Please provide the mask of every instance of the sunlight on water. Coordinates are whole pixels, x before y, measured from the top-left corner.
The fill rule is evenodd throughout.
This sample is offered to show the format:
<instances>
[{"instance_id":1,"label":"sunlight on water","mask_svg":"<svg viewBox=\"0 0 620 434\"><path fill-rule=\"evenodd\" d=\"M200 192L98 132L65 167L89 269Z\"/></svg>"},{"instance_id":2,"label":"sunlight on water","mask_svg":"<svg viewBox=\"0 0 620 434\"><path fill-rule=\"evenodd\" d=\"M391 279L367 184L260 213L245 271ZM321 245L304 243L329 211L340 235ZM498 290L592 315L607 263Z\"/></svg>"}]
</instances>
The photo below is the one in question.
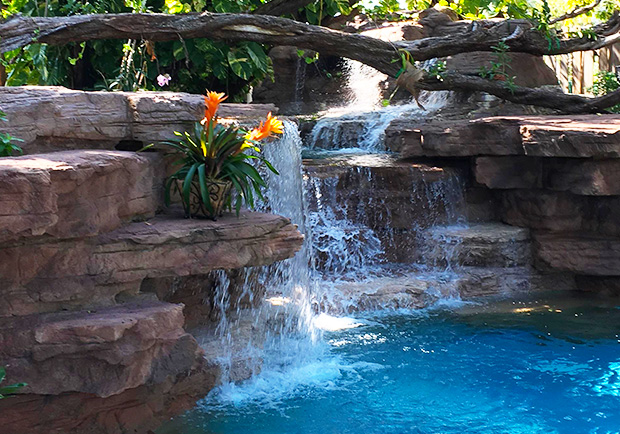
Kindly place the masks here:
<instances>
[{"instance_id":1,"label":"sunlight on water","mask_svg":"<svg viewBox=\"0 0 620 434\"><path fill-rule=\"evenodd\" d=\"M544 302L554 308L531 314L513 312L506 303L452 310L428 310L423 314L387 314L365 317L361 326L326 333L323 343L327 350L312 362L289 369L267 372L241 385L226 385L202 401L199 407L167 425L158 434L254 433L258 434L289 433L308 434L337 433L366 434L433 433L457 434L536 433L614 433L619 430L620 348L617 337L620 314L615 302L604 305L551 299ZM573 331L589 324L590 338L584 339Z\"/></svg>"},{"instance_id":2,"label":"sunlight on water","mask_svg":"<svg viewBox=\"0 0 620 434\"><path fill-rule=\"evenodd\" d=\"M425 108L424 110L413 100L407 103L390 105L386 107L381 106L383 91L381 85L388 77L373 68L355 61L347 60L345 68L350 94L346 105L333 108L324 113L314 127L311 134L306 143L309 149L327 149L332 150L345 149L349 152L384 152L383 139L385 135L385 131L392 121L400 118L415 119L423 119L446 105L450 96L450 92L422 92L420 99Z\"/></svg>"},{"instance_id":3,"label":"sunlight on water","mask_svg":"<svg viewBox=\"0 0 620 434\"><path fill-rule=\"evenodd\" d=\"M364 323L357 320L353 318L347 317L337 317L329 315L325 313L321 313L321 314L315 317L313 321L314 326L320 330L331 331L345 330L362 326Z\"/></svg>"}]
</instances>

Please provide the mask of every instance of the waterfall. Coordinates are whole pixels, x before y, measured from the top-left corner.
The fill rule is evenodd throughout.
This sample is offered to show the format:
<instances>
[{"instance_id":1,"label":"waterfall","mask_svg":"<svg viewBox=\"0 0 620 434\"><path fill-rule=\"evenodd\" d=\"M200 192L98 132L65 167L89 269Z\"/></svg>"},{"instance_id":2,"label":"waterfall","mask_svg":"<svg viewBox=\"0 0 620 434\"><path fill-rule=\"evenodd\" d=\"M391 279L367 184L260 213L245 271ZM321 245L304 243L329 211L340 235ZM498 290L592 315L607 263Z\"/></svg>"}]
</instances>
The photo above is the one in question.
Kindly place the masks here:
<instances>
[{"instance_id":1,"label":"waterfall","mask_svg":"<svg viewBox=\"0 0 620 434\"><path fill-rule=\"evenodd\" d=\"M315 125L307 143L309 149L344 149L371 152L384 152L383 140L386 128L395 120L405 116L409 119L424 118L445 106L449 97L449 92L422 92L420 98L426 110L421 109L415 101L404 104L382 107L381 101L383 93L381 87L388 77L384 74L371 67L352 60L347 60L345 66L349 96L347 105L329 110L324 115Z\"/></svg>"},{"instance_id":2,"label":"waterfall","mask_svg":"<svg viewBox=\"0 0 620 434\"><path fill-rule=\"evenodd\" d=\"M257 294L250 309L231 305L231 279L226 272L219 272L215 303L219 316L216 340L202 342L206 350L215 346L226 347L226 352L220 359L224 373L223 384L212 392L203 403L209 406L267 398L276 399L306 385L327 381L340 375L338 357L331 353L322 337L323 331L357 326L360 322L350 318L336 318L325 313L338 314L349 311L360 301L341 289L346 285L356 291L375 287L378 281L394 286L390 279L415 279L428 282L428 293L438 298L445 297L444 282L428 272L420 263L425 261L416 255L423 232L434 225L460 223L463 215L463 181L458 171L401 163L387 155L360 155L339 160L307 161L305 166L301 156L302 145L297 126L287 120L282 138L265 146L264 155L281 174L264 173L269 188L260 210L288 216L306 237L302 250L293 258L267 266L244 270L236 280L242 280L241 295L251 298ZM235 379L252 377L248 382L237 384Z\"/></svg>"}]
</instances>

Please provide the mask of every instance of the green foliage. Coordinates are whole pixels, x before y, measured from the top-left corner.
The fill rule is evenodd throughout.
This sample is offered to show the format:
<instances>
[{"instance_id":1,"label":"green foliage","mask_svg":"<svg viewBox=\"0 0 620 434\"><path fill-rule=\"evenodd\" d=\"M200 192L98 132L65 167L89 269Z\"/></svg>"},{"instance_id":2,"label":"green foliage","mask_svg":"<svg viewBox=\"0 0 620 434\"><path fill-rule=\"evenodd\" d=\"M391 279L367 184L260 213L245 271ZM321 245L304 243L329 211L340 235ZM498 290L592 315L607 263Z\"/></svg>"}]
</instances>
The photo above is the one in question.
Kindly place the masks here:
<instances>
[{"instance_id":1,"label":"green foliage","mask_svg":"<svg viewBox=\"0 0 620 434\"><path fill-rule=\"evenodd\" d=\"M374 1L370 3L366 2L361 5L361 11L375 19L392 19L396 13L402 13L402 3L397 0L380 0L378 1ZM409 11L418 11L423 10L431 6L431 0L408 0L404 3ZM406 20L408 17L405 13L401 18Z\"/></svg>"},{"instance_id":2,"label":"green foliage","mask_svg":"<svg viewBox=\"0 0 620 434\"><path fill-rule=\"evenodd\" d=\"M0 132L0 157L7 157L11 156L15 154L22 154L23 152L21 148L13 143L15 141L23 141L14 137L7 133ZM6 121L6 114L0 109L0 121ZM2 380L4 376L0 376L0 383ZM0 390L0 396L2 393Z\"/></svg>"},{"instance_id":3,"label":"green foliage","mask_svg":"<svg viewBox=\"0 0 620 434\"><path fill-rule=\"evenodd\" d=\"M437 79L437 80L441 81L443 80L443 76L442 75L446 70L446 62L444 61L436 61L431 64L426 70L428 75Z\"/></svg>"},{"instance_id":4,"label":"green foliage","mask_svg":"<svg viewBox=\"0 0 620 434\"><path fill-rule=\"evenodd\" d=\"M207 88L225 90L233 96L232 100L243 101L249 88L265 78L273 75L273 69L265 47L256 43L241 43L232 45L203 39L155 43L145 41L94 41L57 47L34 43L21 50L17 50L0 55L0 62L7 70L7 85L61 85L76 89L115 90L134 91L139 89L152 90L162 89L157 83L157 76L168 74L172 77L168 90L201 93ZM31 0L1 0L4 7L2 12L5 17L17 13L35 16L62 16L95 13L148 12L183 13L206 10L218 12L245 12L260 6L265 0L107 0L50 0L44 3Z\"/></svg>"},{"instance_id":5,"label":"green foliage","mask_svg":"<svg viewBox=\"0 0 620 434\"><path fill-rule=\"evenodd\" d=\"M592 92L595 96L601 96L607 94L616 90L620 89L620 78L617 73L604 71L600 71L595 75L595 79L592 87L588 88L588 91ZM616 113L620 113L620 104L619 104L607 110Z\"/></svg>"},{"instance_id":6,"label":"green foliage","mask_svg":"<svg viewBox=\"0 0 620 434\"><path fill-rule=\"evenodd\" d=\"M305 51L303 50L297 49L297 54L299 58L304 60L306 64L311 64L317 62L319 59L319 53L317 52L313 52L315 53L311 56L307 56Z\"/></svg>"},{"instance_id":7,"label":"green foliage","mask_svg":"<svg viewBox=\"0 0 620 434\"><path fill-rule=\"evenodd\" d=\"M308 23L317 25L321 25L324 18L340 14L343 15L347 15L352 12L352 8L347 0L316 0L304 8L305 17Z\"/></svg>"},{"instance_id":8,"label":"green foliage","mask_svg":"<svg viewBox=\"0 0 620 434\"><path fill-rule=\"evenodd\" d=\"M506 87L513 93L516 88L514 81L516 77L508 74L508 70L512 68L510 67L511 59L509 53L509 47L505 42L501 41L496 45L491 47L494 53L495 61L491 62L490 67L481 67L479 74L481 77L493 80L499 80L504 82Z\"/></svg>"},{"instance_id":9,"label":"green foliage","mask_svg":"<svg viewBox=\"0 0 620 434\"><path fill-rule=\"evenodd\" d=\"M7 396L15 394L18 390L26 386L26 383L17 383L12 385L0 387L0 399L6 398ZM0 367L0 383L2 383L6 376L6 371L4 367Z\"/></svg>"}]
</instances>

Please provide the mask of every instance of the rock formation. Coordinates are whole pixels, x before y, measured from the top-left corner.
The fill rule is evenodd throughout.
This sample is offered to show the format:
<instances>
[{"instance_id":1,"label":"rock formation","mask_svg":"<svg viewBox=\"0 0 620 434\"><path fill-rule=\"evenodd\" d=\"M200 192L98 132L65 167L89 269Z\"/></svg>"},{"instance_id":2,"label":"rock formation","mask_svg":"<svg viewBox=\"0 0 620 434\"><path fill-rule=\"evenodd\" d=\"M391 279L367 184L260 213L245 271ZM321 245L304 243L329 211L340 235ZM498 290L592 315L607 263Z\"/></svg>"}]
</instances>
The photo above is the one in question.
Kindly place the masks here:
<instances>
[{"instance_id":1,"label":"rock formation","mask_svg":"<svg viewBox=\"0 0 620 434\"><path fill-rule=\"evenodd\" d=\"M184 219L182 210L173 208L162 215L166 158L159 153L141 153L113 150L122 142L143 143L168 137L172 131L201 118L202 97L167 93L125 94L69 91L61 88L1 88L0 104L9 114L8 132L25 139L25 156L0 159L0 327L0 364L7 368L7 382L28 382L17 397L0 400L0 429L5 434L140 433L156 428L159 422L192 405L220 380L220 368L214 361L221 349L215 340L205 349L186 331L192 326L213 327L212 318L197 315L198 309L179 303L192 300L179 284L178 291L157 291L173 279L197 279L193 300L214 298L212 271L265 265L294 256L304 238L285 216L248 212L227 215L216 222ZM222 107L222 116L234 116L239 123L262 116L274 107L247 108L230 105ZM240 367L234 375L250 375ZM70 148L61 152L33 153Z\"/></svg>"}]
</instances>

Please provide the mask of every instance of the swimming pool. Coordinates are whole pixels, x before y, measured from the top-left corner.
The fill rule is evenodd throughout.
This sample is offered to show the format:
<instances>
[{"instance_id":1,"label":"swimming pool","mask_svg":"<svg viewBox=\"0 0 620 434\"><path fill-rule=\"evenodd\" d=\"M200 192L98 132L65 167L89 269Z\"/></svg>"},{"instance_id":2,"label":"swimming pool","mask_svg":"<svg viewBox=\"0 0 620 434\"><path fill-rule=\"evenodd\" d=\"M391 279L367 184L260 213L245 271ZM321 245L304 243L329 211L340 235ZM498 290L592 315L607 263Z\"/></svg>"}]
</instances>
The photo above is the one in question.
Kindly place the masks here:
<instances>
[{"instance_id":1,"label":"swimming pool","mask_svg":"<svg viewBox=\"0 0 620 434\"><path fill-rule=\"evenodd\" d=\"M616 300L595 300L562 295L558 297L541 297L527 301L509 301L407 312L375 314L342 322L339 330L325 332L316 355L297 364L269 370L242 385L226 385L214 391L193 410L166 424L157 434L271 433L322 434L482 433L620 433L620 311Z\"/></svg>"}]
</instances>

